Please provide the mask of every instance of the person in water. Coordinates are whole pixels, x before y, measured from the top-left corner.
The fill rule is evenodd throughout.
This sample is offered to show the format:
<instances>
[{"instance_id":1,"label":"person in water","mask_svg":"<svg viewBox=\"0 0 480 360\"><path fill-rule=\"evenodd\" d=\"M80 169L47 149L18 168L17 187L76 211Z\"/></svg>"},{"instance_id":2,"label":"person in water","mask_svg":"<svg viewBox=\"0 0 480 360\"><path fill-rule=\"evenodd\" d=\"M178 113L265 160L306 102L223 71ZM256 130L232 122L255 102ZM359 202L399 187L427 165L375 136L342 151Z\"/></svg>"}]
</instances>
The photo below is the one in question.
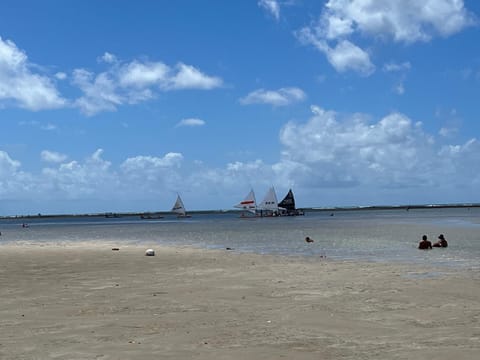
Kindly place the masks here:
<instances>
[{"instance_id":1,"label":"person in water","mask_svg":"<svg viewBox=\"0 0 480 360\"><path fill-rule=\"evenodd\" d=\"M419 242L418 249L432 249L432 245L430 241L429 242L426 235L423 235L422 237L422 241Z\"/></svg>"},{"instance_id":2,"label":"person in water","mask_svg":"<svg viewBox=\"0 0 480 360\"><path fill-rule=\"evenodd\" d=\"M436 247L448 247L448 243L445 238L443 234L440 234L438 237L439 240L431 246Z\"/></svg>"},{"instance_id":3,"label":"person in water","mask_svg":"<svg viewBox=\"0 0 480 360\"><path fill-rule=\"evenodd\" d=\"M307 236L305 239L306 242L309 243L313 243L314 241L314 240Z\"/></svg>"}]
</instances>

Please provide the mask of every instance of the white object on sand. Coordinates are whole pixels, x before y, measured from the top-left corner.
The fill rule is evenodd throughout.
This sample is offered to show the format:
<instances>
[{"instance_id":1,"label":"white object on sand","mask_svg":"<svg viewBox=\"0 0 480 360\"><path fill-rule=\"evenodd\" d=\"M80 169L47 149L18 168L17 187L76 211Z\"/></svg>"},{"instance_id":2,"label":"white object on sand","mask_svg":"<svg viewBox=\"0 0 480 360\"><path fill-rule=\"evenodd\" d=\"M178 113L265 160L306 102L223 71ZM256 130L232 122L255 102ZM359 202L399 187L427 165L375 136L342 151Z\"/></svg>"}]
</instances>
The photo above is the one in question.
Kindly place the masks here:
<instances>
[{"instance_id":1,"label":"white object on sand","mask_svg":"<svg viewBox=\"0 0 480 360\"><path fill-rule=\"evenodd\" d=\"M155 256L155 251L152 249L147 249L145 253L146 256Z\"/></svg>"}]
</instances>

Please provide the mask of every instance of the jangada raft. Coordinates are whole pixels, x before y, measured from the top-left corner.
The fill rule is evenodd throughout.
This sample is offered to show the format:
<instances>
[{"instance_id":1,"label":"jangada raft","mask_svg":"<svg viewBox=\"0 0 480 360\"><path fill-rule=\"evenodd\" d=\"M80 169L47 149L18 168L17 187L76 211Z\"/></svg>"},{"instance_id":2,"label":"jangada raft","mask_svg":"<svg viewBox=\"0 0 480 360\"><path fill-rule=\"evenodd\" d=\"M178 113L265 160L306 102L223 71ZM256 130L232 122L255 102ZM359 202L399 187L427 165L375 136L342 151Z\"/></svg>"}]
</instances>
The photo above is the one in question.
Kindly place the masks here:
<instances>
[{"instance_id":1,"label":"jangada raft","mask_svg":"<svg viewBox=\"0 0 480 360\"><path fill-rule=\"evenodd\" d=\"M187 214L184 204L179 194L177 194L177 198L175 203L173 206L171 211L175 213L175 215L176 213L178 218L190 218L191 216Z\"/></svg>"},{"instance_id":2,"label":"jangada raft","mask_svg":"<svg viewBox=\"0 0 480 360\"><path fill-rule=\"evenodd\" d=\"M303 211L299 209L296 209L294 196L292 190L290 189L284 199L279 204L274 187L272 186L267 192L262 201L257 205L254 192L252 188L243 201L233 206L243 210L241 217L251 217L253 216L260 217L293 216L304 215Z\"/></svg>"},{"instance_id":3,"label":"jangada raft","mask_svg":"<svg viewBox=\"0 0 480 360\"><path fill-rule=\"evenodd\" d=\"M296 208L294 195L291 189L290 188L287 194L283 200L278 204L279 207L284 209L281 214L283 216L297 216L304 215L304 211Z\"/></svg>"}]
</instances>

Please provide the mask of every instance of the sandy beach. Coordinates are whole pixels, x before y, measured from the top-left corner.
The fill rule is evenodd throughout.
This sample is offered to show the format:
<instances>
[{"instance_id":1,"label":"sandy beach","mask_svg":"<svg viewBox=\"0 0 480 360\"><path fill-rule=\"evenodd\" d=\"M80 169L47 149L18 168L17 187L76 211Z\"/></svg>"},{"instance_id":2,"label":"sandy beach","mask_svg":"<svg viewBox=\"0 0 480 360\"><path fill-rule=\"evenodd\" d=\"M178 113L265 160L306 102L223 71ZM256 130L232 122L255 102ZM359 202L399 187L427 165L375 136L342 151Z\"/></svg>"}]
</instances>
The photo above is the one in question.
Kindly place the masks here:
<instances>
[{"instance_id":1,"label":"sandy beach","mask_svg":"<svg viewBox=\"0 0 480 360\"><path fill-rule=\"evenodd\" d=\"M329 259L313 259L239 254L234 251L203 250L188 248L155 247L156 256L145 257L146 246L120 246L118 251L111 250L114 245L89 245L63 246L4 245L0 247L0 359L293 359L477 359L480 353L480 277L478 272L416 267L407 265L333 261Z\"/></svg>"}]
</instances>

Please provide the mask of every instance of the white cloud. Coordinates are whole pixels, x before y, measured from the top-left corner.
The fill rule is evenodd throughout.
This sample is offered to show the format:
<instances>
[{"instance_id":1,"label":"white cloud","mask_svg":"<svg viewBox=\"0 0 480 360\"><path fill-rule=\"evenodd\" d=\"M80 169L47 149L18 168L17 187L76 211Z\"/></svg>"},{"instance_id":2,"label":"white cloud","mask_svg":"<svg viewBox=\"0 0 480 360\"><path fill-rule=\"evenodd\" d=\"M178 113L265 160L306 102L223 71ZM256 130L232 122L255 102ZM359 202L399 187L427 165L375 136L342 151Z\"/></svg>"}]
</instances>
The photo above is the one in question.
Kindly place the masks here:
<instances>
[{"instance_id":1,"label":"white cloud","mask_svg":"<svg viewBox=\"0 0 480 360\"><path fill-rule=\"evenodd\" d=\"M49 194L52 198L75 199L89 198L104 199L106 198L115 199L115 194L121 190L121 182L118 175L111 167L111 162L107 161L102 158L103 150L99 148L82 162L76 161L71 161L67 163L60 163L56 167L43 168L40 183L36 192L41 192L35 196L45 196Z\"/></svg>"},{"instance_id":2,"label":"white cloud","mask_svg":"<svg viewBox=\"0 0 480 360\"><path fill-rule=\"evenodd\" d=\"M177 72L169 80L169 84L165 87L168 89L202 89L207 90L217 88L222 86L222 82L221 78L208 76L192 66L181 63L179 63L176 67Z\"/></svg>"},{"instance_id":3,"label":"white cloud","mask_svg":"<svg viewBox=\"0 0 480 360\"><path fill-rule=\"evenodd\" d=\"M17 171L17 169L21 166L21 162L12 159L7 152L3 151L0 150L0 174L3 178L10 174Z\"/></svg>"},{"instance_id":4,"label":"white cloud","mask_svg":"<svg viewBox=\"0 0 480 360\"><path fill-rule=\"evenodd\" d=\"M67 78L67 74L63 72L58 72L55 74L55 78L57 78L59 80L65 80Z\"/></svg>"},{"instance_id":5,"label":"white cloud","mask_svg":"<svg viewBox=\"0 0 480 360\"><path fill-rule=\"evenodd\" d=\"M161 62L140 61L136 60L129 63L122 63L117 60L113 62L109 61L110 67L107 71L95 74L84 69L76 69L73 73L73 82L84 94L74 102L86 115L92 115L104 111L115 111L120 106L126 104L136 104L154 98L158 91L165 91L191 89L209 90L222 86L222 80L217 77L208 76L193 66L179 63L174 69ZM115 55L109 54L108 60Z\"/></svg>"},{"instance_id":6,"label":"white cloud","mask_svg":"<svg viewBox=\"0 0 480 360\"><path fill-rule=\"evenodd\" d=\"M288 123L283 129L280 138L284 147L283 156L286 161L305 165L317 183L322 183L328 186L352 186L371 183L381 186L401 186L425 184L431 182L431 174L436 170L432 167L436 160L434 154L434 143L432 137L423 132L420 123L413 123L407 116L397 113L393 113L372 124L363 116L355 115L344 121L339 121L335 113L321 109L313 106L314 116L305 124Z\"/></svg>"},{"instance_id":7,"label":"white cloud","mask_svg":"<svg viewBox=\"0 0 480 360\"><path fill-rule=\"evenodd\" d=\"M380 192L386 189L386 195L401 194L400 201L416 203L428 200L423 197L425 193L442 189L442 195L437 194L437 199L447 196L452 196L449 201L457 201L471 193L480 181L480 143L475 139L471 139L462 145L447 145L440 142L441 138L436 139L424 131L420 122L415 122L403 114L392 113L375 122L368 117L358 114L345 117L318 107L312 107L313 117L304 123L289 122L281 131L280 140L283 146L282 160L273 168L281 172L282 182L297 184L299 187L313 191L324 188L353 189L360 193L364 191L369 194L362 200L368 203L372 203L368 196L373 198L375 194L371 189ZM462 196L458 191L460 184L466 188Z\"/></svg>"},{"instance_id":8,"label":"white cloud","mask_svg":"<svg viewBox=\"0 0 480 360\"><path fill-rule=\"evenodd\" d=\"M473 23L473 15L466 10L463 0L430 0L424 1L408 0L329 0L321 17L328 19L332 17L343 19L350 24L349 28L374 37L389 37L396 41L410 43L420 41L429 41L434 35L448 36L458 32ZM338 35L344 36L345 32Z\"/></svg>"},{"instance_id":9,"label":"white cloud","mask_svg":"<svg viewBox=\"0 0 480 360\"><path fill-rule=\"evenodd\" d=\"M43 150L41 153L41 157L42 161L55 163L59 163L63 162L68 158L67 155L52 151L47 150Z\"/></svg>"},{"instance_id":10,"label":"white cloud","mask_svg":"<svg viewBox=\"0 0 480 360\"><path fill-rule=\"evenodd\" d=\"M160 62L155 63L153 62L146 62L142 63L134 60L133 62L126 64L120 68L118 73L119 83L122 87L132 87L141 88L163 83L168 81L170 69L168 66Z\"/></svg>"},{"instance_id":11,"label":"white cloud","mask_svg":"<svg viewBox=\"0 0 480 360\"><path fill-rule=\"evenodd\" d=\"M329 61L336 70L340 72L344 72L348 70L353 70L367 76L373 73L376 67L371 62L369 54L357 46L347 40L343 40L337 44L335 48L329 48L326 54Z\"/></svg>"},{"instance_id":12,"label":"white cloud","mask_svg":"<svg viewBox=\"0 0 480 360\"><path fill-rule=\"evenodd\" d=\"M107 63L112 64L117 62L117 60L116 56L108 52L105 52L102 56L98 58L98 59L99 62L103 62Z\"/></svg>"},{"instance_id":13,"label":"white cloud","mask_svg":"<svg viewBox=\"0 0 480 360\"><path fill-rule=\"evenodd\" d=\"M73 71L71 80L73 85L77 87L83 92L82 96L73 101L73 105L87 115L92 115L104 111L116 111L119 106L126 104L136 104L154 98L159 91L166 91L192 89L209 90L223 86L222 78L208 75L191 65L179 63L173 68L161 62L155 62L135 60L129 63L121 63L114 54L106 52L98 60L108 66L107 72L96 73L80 68ZM0 36L0 106L16 106L35 111L47 109L63 108L71 105L69 101L62 97L57 89L53 80L65 80L68 76L63 72L58 72L49 77L33 71L41 68L29 62L27 55L10 40L3 41Z\"/></svg>"},{"instance_id":14,"label":"white cloud","mask_svg":"<svg viewBox=\"0 0 480 360\"><path fill-rule=\"evenodd\" d=\"M168 191L177 188L183 184L184 180L179 172L184 158L181 153L171 152L162 157L146 156L138 156L126 159L121 165L122 175L122 179L128 183L147 187L145 192L153 192Z\"/></svg>"},{"instance_id":15,"label":"white cloud","mask_svg":"<svg viewBox=\"0 0 480 360\"><path fill-rule=\"evenodd\" d=\"M280 17L280 6L277 0L258 0L258 5L263 8L278 21Z\"/></svg>"},{"instance_id":16,"label":"white cloud","mask_svg":"<svg viewBox=\"0 0 480 360\"><path fill-rule=\"evenodd\" d=\"M192 127L201 126L205 125L205 121L200 119L194 118L186 118L188 119L183 119L176 125L179 126L185 126Z\"/></svg>"},{"instance_id":17,"label":"white cloud","mask_svg":"<svg viewBox=\"0 0 480 360\"><path fill-rule=\"evenodd\" d=\"M93 115L102 111L115 111L117 107L128 100L121 94L117 90L117 86L115 82L111 77L110 74L102 73L95 77L94 74L83 69L76 69L73 74L73 83L79 87L83 91L84 95L75 101L75 105L81 109L86 115Z\"/></svg>"},{"instance_id":18,"label":"white cloud","mask_svg":"<svg viewBox=\"0 0 480 360\"><path fill-rule=\"evenodd\" d=\"M335 47L331 47L327 41L313 32L312 29L305 28L296 33L297 38L304 44L309 45L313 45L316 49L325 54L330 64L339 72L343 72L351 70L359 73L364 76L370 76L375 70L375 66L371 61L368 53L348 40L342 40L336 43Z\"/></svg>"},{"instance_id":19,"label":"white cloud","mask_svg":"<svg viewBox=\"0 0 480 360\"><path fill-rule=\"evenodd\" d=\"M24 199L30 199L31 191L37 189L37 178L21 171L21 165L20 161L11 158L7 152L0 150L0 198L2 198L2 210L3 210L5 201L9 199L14 199L17 201Z\"/></svg>"},{"instance_id":20,"label":"white cloud","mask_svg":"<svg viewBox=\"0 0 480 360\"><path fill-rule=\"evenodd\" d=\"M67 101L61 97L53 82L49 77L33 72L34 65L30 63L26 54L21 50L10 40L3 41L0 36L0 104L15 106L35 111L49 109L61 108L67 105Z\"/></svg>"},{"instance_id":21,"label":"white cloud","mask_svg":"<svg viewBox=\"0 0 480 360\"><path fill-rule=\"evenodd\" d=\"M253 104L269 104L275 106L285 106L290 105L294 103L302 101L306 98L306 94L300 89L295 87L289 87L285 88L281 88L277 90L271 90L259 89L252 92L245 97L239 100L243 105Z\"/></svg>"},{"instance_id":22,"label":"white cloud","mask_svg":"<svg viewBox=\"0 0 480 360\"><path fill-rule=\"evenodd\" d=\"M312 45L325 54L337 71L354 70L366 75L373 73L373 66L366 51L354 44L351 39L355 35L362 35L364 39L381 39L387 41L391 39L395 42L412 43L420 41L425 42L436 36L446 37L456 33L475 23L474 16L465 8L463 0L429 0L425 1L409 0L329 0L325 5L318 21L310 26L305 27L296 33L299 40L305 44Z\"/></svg>"},{"instance_id":23,"label":"white cloud","mask_svg":"<svg viewBox=\"0 0 480 360\"><path fill-rule=\"evenodd\" d=\"M183 160L183 155L180 153L167 153L164 157L142 156L138 156L131 158L126 159L121 166L122 170L127 173L130 172L135 172L141 169L159 169L175 167L180 167Z\"/></svg>"}]
</instances>

